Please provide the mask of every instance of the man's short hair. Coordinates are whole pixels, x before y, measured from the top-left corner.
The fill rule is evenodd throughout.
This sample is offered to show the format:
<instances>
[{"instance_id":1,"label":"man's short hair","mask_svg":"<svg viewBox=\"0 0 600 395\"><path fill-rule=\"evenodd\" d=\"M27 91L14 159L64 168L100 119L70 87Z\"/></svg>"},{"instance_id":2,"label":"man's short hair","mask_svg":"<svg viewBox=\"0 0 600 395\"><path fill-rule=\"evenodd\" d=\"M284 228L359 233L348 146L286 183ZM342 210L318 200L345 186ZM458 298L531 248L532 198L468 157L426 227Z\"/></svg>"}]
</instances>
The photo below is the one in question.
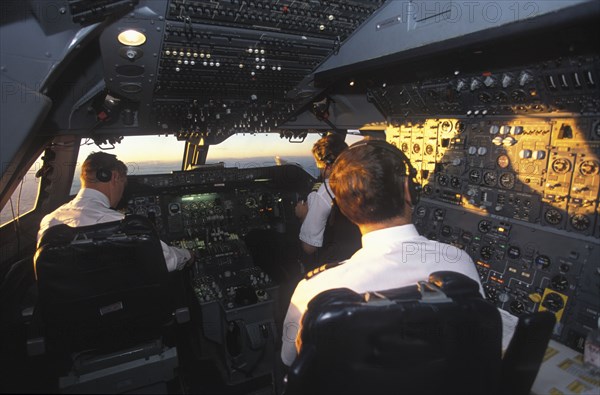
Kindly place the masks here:
<instances>
[{"instance_id":1,"label":"man's short hair","mask_svg":"<svg viewBox=\"0 0 600 395\"><path fill-rule=\"evenodd\" d=\"M117 159L116 155L110 154L103 152L94 152L89 155L84 162L81 169L81 180L88 182L98 182L97 174L99 170L109 171L107 172L117 171L122 176L127 176L127 166L121 161Z\"/></svg>"},{"instance_id":2,"label":"man's short hair","mask_svg":"<svg viewBox=\"0 0 600 395\"><path fill-rule=\"evenodd\" d=\"M330 184L337 203L343 214L353 222L357 224L367 224L381 222L403 215L406 208L405 195L406 166L400 155L396 155L391 150L372 144L358 143L341 153L334 164L330 178Z\"/></svg>"},{"instance_id":3,"label":"man's short hair","mask_svg":"<svg viewBox=\"0 0 600 395\"><path fill-rule=\"evenodd\" d=\"M317 166L321 168L326 167L326 165L332 165L341 152L345 150L348 146L345 142L343 136L335 133L331 133L323 137L314 143L312 150L312 154L317 162Z\"/></svg>"}]
</instances>

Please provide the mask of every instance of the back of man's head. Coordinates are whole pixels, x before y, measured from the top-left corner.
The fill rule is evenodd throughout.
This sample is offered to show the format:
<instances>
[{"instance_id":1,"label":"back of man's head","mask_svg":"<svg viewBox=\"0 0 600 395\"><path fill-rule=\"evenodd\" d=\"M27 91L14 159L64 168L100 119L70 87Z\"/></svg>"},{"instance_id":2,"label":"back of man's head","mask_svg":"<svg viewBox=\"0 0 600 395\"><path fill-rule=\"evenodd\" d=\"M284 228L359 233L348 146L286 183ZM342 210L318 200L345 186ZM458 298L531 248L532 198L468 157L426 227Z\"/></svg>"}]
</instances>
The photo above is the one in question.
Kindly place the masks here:
<instances>
[{"instance_id":1,"label":"back of man's head","mask_svg":"<svg viewBox=\"0 0 600 395\"><path fill-rule=\"evenodd\" d=\"M408 206L405 185L407 177L407 163L404 154L394 146L382 140L373 141L368 138L354 144L340 154L334 164L330 178L330 184L338 206L345 216L358 225L379 223L388 221L395 218L407 215Z\"/></svg>"},{"instance_id":2,"label":"back of man's head","mask_svg":"<svg viewBox=\"0 0 600 395\"><path fill-rule=\"evenodd\" d=\"M348 146L345 142L343 136L335 133L331 133L316 141L312 148L312 152L317 162L318 167L321 168L332 165L336 159Z\"/></svg>"},{"instance_id":3,"label":"back of man's head","mask_svg":"<svg viewBox=\"0 0 600 395\"><path fill-rule=\"evenodd\" d=\"M83 185L87 185L102 182L107 182L111 180L113 171L119 172L117 173L122 176L127 176L127 166L114 155L103 152L94 152L89 155L84 162L81 169L81 175L80 177Z\"/></svg>"}]
</instances>

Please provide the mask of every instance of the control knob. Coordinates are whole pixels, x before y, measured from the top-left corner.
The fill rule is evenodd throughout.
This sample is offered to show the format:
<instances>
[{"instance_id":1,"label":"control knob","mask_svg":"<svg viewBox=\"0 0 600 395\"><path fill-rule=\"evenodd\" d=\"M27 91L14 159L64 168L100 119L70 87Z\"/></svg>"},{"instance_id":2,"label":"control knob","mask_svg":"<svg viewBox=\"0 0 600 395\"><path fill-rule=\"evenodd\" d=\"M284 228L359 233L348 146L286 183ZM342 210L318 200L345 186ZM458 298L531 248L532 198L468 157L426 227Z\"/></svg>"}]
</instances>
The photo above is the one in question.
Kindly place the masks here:
<instances>
[{"instance_id":1,"label":"control knob","mask_svg":"<svg viewBox=\"0 0 600 395\"><path fill-rule=\"evenodd\" d=\"M533 158L537 160L539 160L544 159L546 155L545 151L541 150L536 150L534 151L533 152Z\"/></svg>"},{"instance_id":2,"label":"control knob","mask_svg":"<svg viewBox=\"0 0 600 395\"><path fill-rule=\"evenodd\" d=\"M491 125L489 129L489 133L493 135L498 133L499 131L499 126L497 125Z\"/></svg>"},{"instance_id":3,"label":"control knob","mask_svg":"<svg viewBox=\"0 0 600 395\"><path fill-rule=\"evenodd\" d=\"M495 137L492 141L493 144L497 146L498 146L502 145L503 141L503 138L498 136L499 137Z\"/></svg>"},{"instance_id":4,"label":"control knob","mask_svg":"<svg viewBox=\"0 0 600 395\"><path fill-rule=\"evenodd\" d=\"M511 146L515 144L516 144L517 140L513 137L512 136L508 136L502 140L502 144L505 146Z\"/></svg>"},{"instance_id":5,"label":"control knob","mask_svg":"<svg viewBox=\"0 0 600 395\"><path fill-rule=\"evenodd\" d=\"M481 146L477 148L477 154L480 156L482 156L486 154L487 152L487 148L483 146Z\"/></svg>"},{"instance_id":6,"label":"control knob","mask_svg":"<svg viewBox=\"0 0 600 395\"><path fill-rule=\"evenodd\" d=\"M521 73L519 77L519 84L520 86L524 86L534 80L534 77L529 73L524 71L524 72Z\"/></svg>"},{"instance_id":7,"label":"control knob","mask_svg":"<svg viewBox=\"0 0 600 395\"><path fill-rule=\"evenodd\" d=\"M505 125L504 125L500 128L499 132L501 135L505 135L509 134L510 130L511 130L511 126Z\"/></svg>"},{"instance_id":8,"label":"control knob","mask_svg":"<svg viewBox=\"0 0 600 395\"><path fill-rule=\"evenodd\" d=\"M516 127L512 128L512 134L515 135L519 135L523 133L523 127L521 126L514 126Z\"/></svg>"},{"instance_id":9,"label":"control knob","mask_svg":"<svg viewBox=\"0 0 600 395\"><path fill-rule=\"evenodd\" d=\"M477 147L471 146L469 146L467 151L469 155L473 155L477 153Z\"/></svg>"}]
</instances>

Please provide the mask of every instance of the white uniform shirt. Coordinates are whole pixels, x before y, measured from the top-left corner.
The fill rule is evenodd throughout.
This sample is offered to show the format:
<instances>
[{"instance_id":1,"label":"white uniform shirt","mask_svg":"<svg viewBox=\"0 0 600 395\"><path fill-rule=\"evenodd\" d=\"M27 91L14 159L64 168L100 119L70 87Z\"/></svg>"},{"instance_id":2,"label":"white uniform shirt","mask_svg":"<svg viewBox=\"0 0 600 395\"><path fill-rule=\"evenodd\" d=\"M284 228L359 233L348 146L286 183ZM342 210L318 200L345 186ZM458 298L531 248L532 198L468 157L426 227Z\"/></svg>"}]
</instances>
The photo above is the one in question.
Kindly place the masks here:
<instances>
[{"instance_id":1,"label":"white uniform shirt","mask_svg":"<svg viewBox=\"0 0 600 395\"><path fill-rule=\"evenodd\" d=\"M329 186L329 181L327 178L316 192L312 192L308 195L307 200L308 211L301 227L299 236L300 240L314 247L323 247L324 233L328 218L332 208L332 199L325 188L325 182L329 188L329 192L333 194Z\"/></svg>"},{"instance_id":2,"label":"white uniform shirt","mask_svg":"<svg viewBox=\"0 0 600 395\"><path fill-rule=\"evenodd\" d=\"M362 236L362 248L343 264L320 273L308 280L304 279L297 286L292 297L283 325L282 350L281 356L284 363L290 367L297 355L296 339L300 326L302 316L309 302L313 297L326 290L345 287L359 293L391 289L415 284L419 281L427 280L430 273L443 270L455 271L466 275L476 281L480 286L480 292L483 292L477 271L471 258L466 252L453 246L428 239L419 235L414 225L410 224L370 232Z\"/></svg>"},{"instance_id":3,"label":"white uniform shirt","mask_svg":"<svg viewBox=\"0 0 600 395\"><path fill-rule=\"evenodd\" d=\"M94 189L82 188L73 200L63 205L43 218L40 224L40 229L37 236L38 242L45 230L53 226L61 224L65 224L72 227L77 227L86 226L114 221L119 221L125 218L123 214L110 208L110 203L108 197L101 192ZM168 270L172 271L183 268L185 263L191 258L189 251L180 248L168 246L161 241L162 248Z\"/></svg>"}]
</instances>

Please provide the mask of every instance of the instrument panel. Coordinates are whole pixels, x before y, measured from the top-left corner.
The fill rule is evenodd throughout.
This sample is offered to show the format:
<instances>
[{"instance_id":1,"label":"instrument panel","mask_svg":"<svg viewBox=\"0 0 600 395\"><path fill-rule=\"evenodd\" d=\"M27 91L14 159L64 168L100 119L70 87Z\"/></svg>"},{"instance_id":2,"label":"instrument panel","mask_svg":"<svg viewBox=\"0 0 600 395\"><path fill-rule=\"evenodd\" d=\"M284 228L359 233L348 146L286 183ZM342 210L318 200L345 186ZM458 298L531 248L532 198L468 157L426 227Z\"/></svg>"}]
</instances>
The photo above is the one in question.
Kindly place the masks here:
<instances>
[{"instance_id":1,"label":"instrument panel","mask_svg":"<svg viewBox=\"0 0 600 395\"><path fill-rule=\"evenodd\" d=\"M415 224L424 236L457 246L469 252L477 266L487 297L499 307L517 316L529 312L548 310L554 312L558 323L553 334L555 339L581 352L587 331L595 327L600 311L600 220L599 216L600 170L600 92L597 86L600 64L598 56L580 56L537 63L514 69L493 70L471 75L461 75L409 84L389 82L371 90L373 101L388 118L391 125L386 132L386 139L403 151L417 170L423 198L412 214Z\"/></svg>"}]
</instances>

